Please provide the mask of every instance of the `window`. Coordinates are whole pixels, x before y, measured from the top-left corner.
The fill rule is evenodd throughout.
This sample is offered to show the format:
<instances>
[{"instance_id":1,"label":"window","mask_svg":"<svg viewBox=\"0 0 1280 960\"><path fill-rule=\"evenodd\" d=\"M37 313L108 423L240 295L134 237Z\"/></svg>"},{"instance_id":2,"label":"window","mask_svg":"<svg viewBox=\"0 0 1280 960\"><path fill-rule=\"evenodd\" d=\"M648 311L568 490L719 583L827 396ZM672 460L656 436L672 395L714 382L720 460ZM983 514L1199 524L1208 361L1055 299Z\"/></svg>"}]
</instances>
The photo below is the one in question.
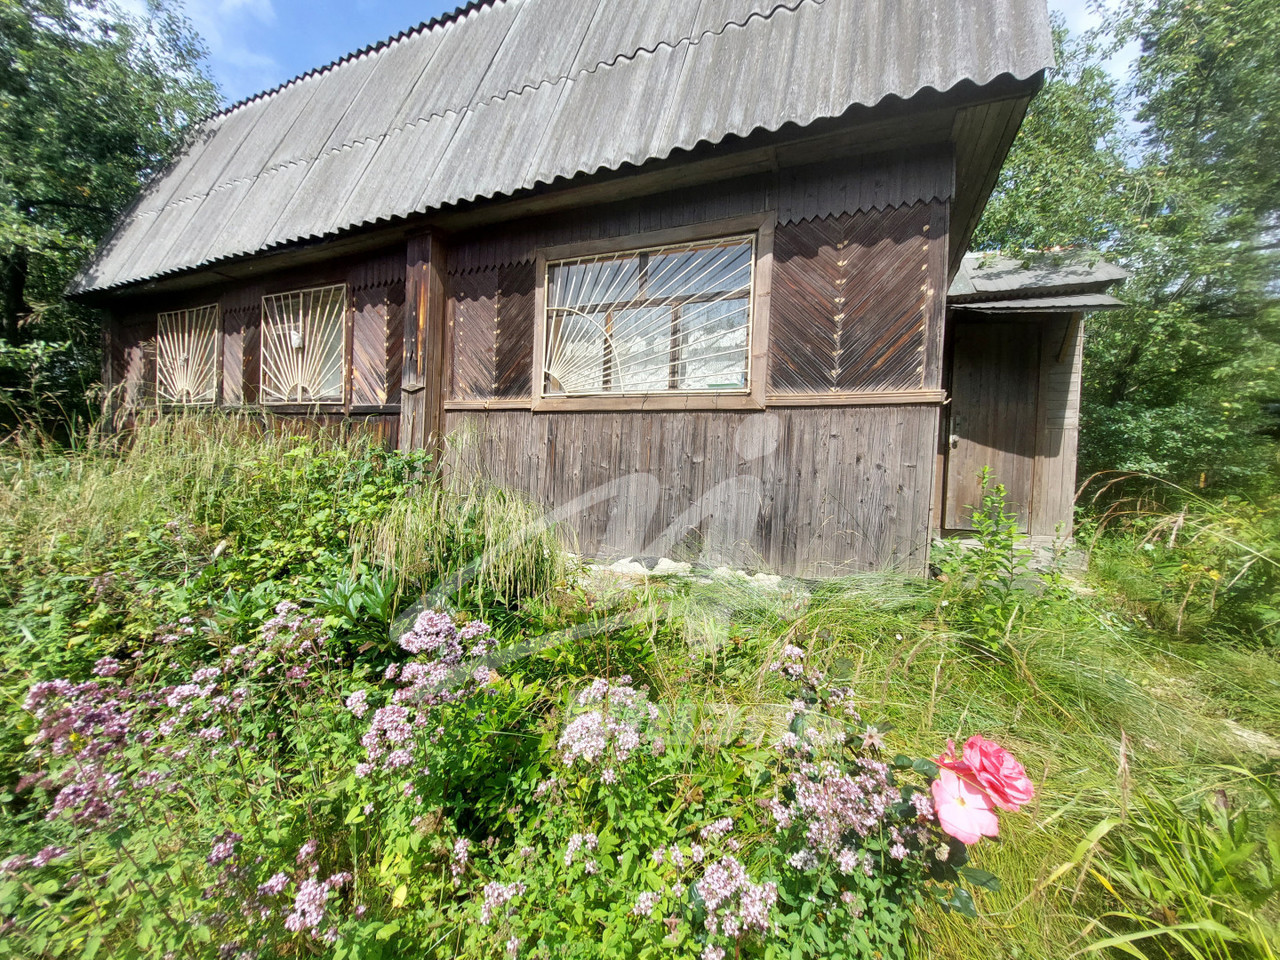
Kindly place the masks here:
<instances>
[{"instance_id":1,"label":"window","mask_svg":"<svg viewBox=\"0 0 1280 960\"><path fill-rule=\"evenodd\" d=\"M218 386L218 355L220 318L218 305L214 304L195 308L158 314L154 351L156 398L161 404L214 404Z\"/></svg>"},{"instance_id":2,"label":"window","mask_svg":"<svg viewBox=\"0 0 1280 960\"><path fill-rule=\"evenodd\" d=\"M673 392L746 392L748 388L749 346L755 242L750 236L646 248L615 254L549 261L546 274L545 343L542 395L546 397L600 396Z\"/></svg>"},{"instance_id":3,"label":"window","mask_svg":"<svg viewBox=\"0 0 1280 960\"><path fill-rule=\"evenodd\" d=\"M345 284L265 296L263 300L261 358L261 402L269 404L312 403L341 403L344 399L345 340L347 293Z\"/></svg>"}]
</instances>

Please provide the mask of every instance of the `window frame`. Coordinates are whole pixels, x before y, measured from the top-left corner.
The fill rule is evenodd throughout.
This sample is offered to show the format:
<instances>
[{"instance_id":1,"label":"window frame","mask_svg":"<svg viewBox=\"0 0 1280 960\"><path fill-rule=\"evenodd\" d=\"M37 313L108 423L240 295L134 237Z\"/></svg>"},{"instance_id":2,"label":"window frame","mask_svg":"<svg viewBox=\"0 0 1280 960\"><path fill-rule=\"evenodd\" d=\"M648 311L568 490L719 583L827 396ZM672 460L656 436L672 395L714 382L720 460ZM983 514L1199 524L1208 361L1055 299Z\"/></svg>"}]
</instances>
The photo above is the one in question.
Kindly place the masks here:
<instances>
[{"instance_id":1,"label":"window frame","mask_svg":"<svg viewBox=\"0 0 1280 960\"><path fill-rule=\"evenodd\" d=\"M220 405L222 392L223 360L223 334L220 302L215 302L157 312L154 333L150 339L151 355L150 362L154 364L154 371L149 375L144 374L141 382L148 383L153 392L151 399L160 408L215 407ZM167 399L162 396L162 338L162 328L167 318L182 317L181 321L167 321L190 324L193 316L209 310L212 345L212 373L211 396L209 400L191 401ZM141 348L144 368L147 362L147 345L145 341Z\"/></svg>"},{"instance_id":2,"label":"window frame","mask_svg":"<svg viewBox=\"0 0 1280 960\"><path fill-rule=\"evenodd\" d=\"M531 409L536 412L651 410L757 410L765 408L768 342L768 315L776 211L762 213L671 229L541 248L535 254L534 330ZM548 268L558 262L580 258L617 256L685 243L748 238L755 240L747 331L746 387L729 390L674 390L643 392L604 392L588 395L571 396L544 394L547 341L547 294Z\"/></svg>"},{"instance_id":3,"label":"window frame","mask_svg":"<svg viewBox=\"0 0 1280 960\"><path fill-rule=\"evenodd\" d=\"M350 283L344 279L332 282L316 283L300 287L294 286L262 293L259 304L259 316L256 402L261 406L286 412L318 410L331 411L346 410L350 398L351 384L352 293ZM268 301L276 299L321 292L341 289L341 314L338 320L341 338L340 355L340 387L338 398L317 400L267 399L266 392L268 358L267 351Z\"/></svg>"}]
</instances>

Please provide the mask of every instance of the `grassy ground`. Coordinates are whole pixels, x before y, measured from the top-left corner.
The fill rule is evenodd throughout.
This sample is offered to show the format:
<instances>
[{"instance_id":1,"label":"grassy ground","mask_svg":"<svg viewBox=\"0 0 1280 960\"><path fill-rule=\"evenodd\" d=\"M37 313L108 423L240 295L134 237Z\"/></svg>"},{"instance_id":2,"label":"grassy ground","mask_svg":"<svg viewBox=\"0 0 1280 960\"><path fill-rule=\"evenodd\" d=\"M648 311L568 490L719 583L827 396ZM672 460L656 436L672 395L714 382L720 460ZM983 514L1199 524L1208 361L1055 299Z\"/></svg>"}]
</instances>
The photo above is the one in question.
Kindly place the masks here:
<instances>
[{"instance_id":1,"label":"grassy ground","mask_svg":"<svg viewBox=\"0 0 1280 960\"><path fill-rule=\"evenodd\" d=\"M1004 880L1001 892L982 894L978 922L928 908L917 914L917 954L921 957L1058 958L1086 949L1113 931L1143 926L1112 914L1149 912L1164 919L1156 904L1128 894L1098 868L1110 849L1086 840L1108 824L1134 816L1135 797L1170 796L1188 811L1223 789L1236 805L1257 806L1264 819L1276 817L1254 777L1274 776L1280 757L1280 664L1272 650L1244 650L1162 636L1114 607L1102 582L1071 584L1063 596L1038 602L1016 618L1000 648L991 651L945 623L947 592L935 584L864 577L765 592L745 581L650 589L697 657L685 657L677 644L662 659L662 683L671 694L748 712L772 701L764 655L782 638L800 642L859 691L863 717L893 728L889 738L895 750L925 756L947 737L961 738L978 729L1020 756L1041 791L1027 815L1007 818L1008 829L1000 843L982 847L976 863ZM1176 945L1155 939L1136 943L1154 957Z\"/></svg>"},{"instance_id":2,"label":"grassy ground","mask_svg":"<svg viewBox=\"0 0 1280 960\"><path fill-rule=\"evenodd\" d=\"M0 467L0 552L12 568L0 598L4 709L0 770L6 789L21 771L29 726L19 705L32 680L87 676L91 665L185 615L205 618L230 634L261 622L279 597L295 599L326 618L354 671L366 676L395 616L429 587L476 571L464 600L505 634L541 648L525 671L553 696L573 678L631 672L650 681L666 710L701 716L700 737L739 744L776 736L787 695L767 666L786 642L801 646L830 677L853 685L864 720L884 730L888 752L927 757L977 731L1002 743L1022 760L1039 791L1032 806L1002 818L1002 838L974 849L974 864L1002 878L999 892L979 892L977 921L926 906L915 912L910 948L918 958L1059 958L1084 953L1157 957L1274 957L1280 872L1280 810L1274 794L1280 763L1280 658L1268 632L1276 546L1265 509L1194 504L1171 539L1165 515L1146 505L1141 520L1115 513L1090 545L1087 573L1027 579L1018 568L1018 546L996 520L978 555L951 559L941 580L871 577L764 585L743 578L636 580L573 564L545 531L523 536L535 514L518 498L478 488L444 490L422 481L427 464L330 439L286 440L254 432L247 422L176 420L145 427L129 444L98 436L71 453L28 442L8 449ZM21 797L4 793L1 847L15 847L43 829ZM610 616L622 627L574 632Z\"/></svg>"}]
</instances>

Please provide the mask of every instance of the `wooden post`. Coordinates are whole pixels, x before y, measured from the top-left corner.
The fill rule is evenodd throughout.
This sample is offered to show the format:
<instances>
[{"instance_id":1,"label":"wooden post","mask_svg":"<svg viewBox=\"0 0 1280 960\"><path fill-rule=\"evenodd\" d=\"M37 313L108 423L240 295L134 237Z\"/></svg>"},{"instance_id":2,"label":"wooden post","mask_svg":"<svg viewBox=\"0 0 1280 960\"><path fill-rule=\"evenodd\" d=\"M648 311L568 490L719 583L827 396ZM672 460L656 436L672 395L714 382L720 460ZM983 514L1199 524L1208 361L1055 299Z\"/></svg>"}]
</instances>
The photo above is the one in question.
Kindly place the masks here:
<instances>
[{"instance_id":1,"label":"wooden post","mask_svg":"<svg viewBox=\"0 0 1280 960\"><path fill-rule=\"evenodd\" d=\"M431 232L409 238L407 246L404 334L399 447L406 450L427 449L438 443L443 434L443 410L445 355L444 347L445 335L444 245L438 232Z\"/></svg>"}]
</instances>

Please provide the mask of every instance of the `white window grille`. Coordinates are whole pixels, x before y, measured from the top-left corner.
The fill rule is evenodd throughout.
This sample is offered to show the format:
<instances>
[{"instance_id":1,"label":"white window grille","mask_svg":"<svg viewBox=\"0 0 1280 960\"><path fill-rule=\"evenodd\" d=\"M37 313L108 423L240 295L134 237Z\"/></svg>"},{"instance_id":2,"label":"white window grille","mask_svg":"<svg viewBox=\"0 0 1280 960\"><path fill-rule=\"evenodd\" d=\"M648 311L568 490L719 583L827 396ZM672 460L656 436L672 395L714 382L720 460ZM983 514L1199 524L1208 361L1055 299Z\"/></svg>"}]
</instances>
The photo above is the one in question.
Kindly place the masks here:
<instances>
[{"instance_id":1,"label":"white window grille","mask_svg":"<svg viewBox=\"0 0 1280 960\"><path fill-rule=\"evenodd\" d=\"M218 305L211 305L158 314L154 349L156 397L161 404L211 404L216 403L220 320Z\"/></svg>"},{"instance_id":2,"label":"white window grille","mask_svg":"<svg viewBox=\"0 0 1280 960\"><path fill-rule=\"evenodd\" d=\"M261 402L269 404L307 403L341 403L344 398L344 385L347 290L344 284L264 296L263 301L261 344Z\"/></svg>"},{"instance_id":3,"label":"white window grille","mask_svg":"<svg viewBox=\"0 0 1280 960\"><path fill-rule=\"evenodd\" d=\"M749 236L655 247L607 255L560 260L547 264L543 396L577 396L679 392L748 391L749 338L754 264L754 238Z\"/></svg>"}]
</instances>

